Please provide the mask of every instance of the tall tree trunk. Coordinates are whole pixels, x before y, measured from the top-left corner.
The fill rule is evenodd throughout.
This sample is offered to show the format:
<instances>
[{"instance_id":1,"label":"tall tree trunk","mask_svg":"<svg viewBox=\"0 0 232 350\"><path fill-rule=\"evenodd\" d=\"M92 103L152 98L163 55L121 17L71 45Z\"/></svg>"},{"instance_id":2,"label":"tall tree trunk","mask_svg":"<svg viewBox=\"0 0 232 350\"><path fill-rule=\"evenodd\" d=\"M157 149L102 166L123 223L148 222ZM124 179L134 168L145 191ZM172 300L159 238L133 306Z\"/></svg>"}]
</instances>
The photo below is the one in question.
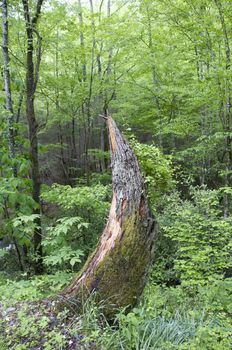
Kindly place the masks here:
<instances>
[{"instance_id":1,"label":"tall tree trunk","mask_svg":"<svg viewBox=\"0 0 232 350\"><path fill-rule=\"evenodd\" d=\"M152 63L151 65L152 81L155 95L154 100L157 110L158 108L159 114L159 118L158 125L159 129L158 136L159 147L163 150L163 141L162 132L163 130L162 119L160 111L160 104L159 99L157 95L158 82L155 64L155 50L153 40L151 12L150 13L149 3L147 3L146 7L148 26L148 46Z\"/></svg>"},{"instance_id":2,"label":"tall tree trunk","mask_svg":"<svg viewBox=\"0 0 232 350\"><path fill-rule=\"evenodd\" d=\"M224 182L225 187L230 187L232 180L231 174L232 170L232 148L231 125L232 113L231 90L230 72L231 68L231 52L229 38L228 30L225 18L223 7L221 0L214 0L215 4L218 10L219 17L222 30L225 49L225 68L226 76L225 83L226 81L225 88L225 97L223 102L222 100L222 108L221 110L224 116L220 119L224 122L223 128L225 133L225 139L224 139L226 159L225 171ZM229 216L230 202L230 197L228 193L224 193L224 216L227 217Z\"/></svg>"},{"instance_id":3,"label":"tall tree trunk","mask_svg":"<svg viewBox=\"0 0 232 350\"><path fill-rule=\"evenodd\" d=\"M86 112L87 120L85 134L85 164L86 180L87 186L89 183L90 170L89 165L89 150L90 146L91 130L91 103L93 90L94 74L94 62L96 43L95 32L96 30L95 25L94 14L93 1L89 0L91 14L92 32L92 38L91 59L90 72L89 79L88 96L86 100Z\"/></svg>"},{"instance_id":4,"label":"tall tree trunk","mask_svg":"<svg viewBox=\"0 0 232 350\"><path fill-rule=\"evenodd\" d=\"M149 267L152 260L152 251L154 236L154 221L151 215L145 193L145 186L139 168L138 161L132 150L121 134L112 118L108 116L107 120L111 152L112 171L113 183L113 197L108 221L102 235L99 243L96 249L87 262L83 269L68 287L61 292L62 299L76 301L86 299L91 292L96 291L98 300L103 301L106 305L105 313L107 317L112 317L118 307L125 307L134 305L143 291Z\"/></svg>"},{"instance_id":5,"label":"tall tree trunk","mask_svg":"<svg viewBox=\"0 0 232 350\"><path fill-rule=\"evenodd\" d=\"M85 42L83 30L83 14L81 0L78 0L78 14L80 29L80 43L82 51L82 81L85 82L86 82L87 78L86 58L85 51Z\"/></svg>"},{"instance_id":6,"label":"tall tree trunk","mask_svg":"<svg viewBox=\"0 0 232 350\"><path fill-rule=\"evenodd\" d=\"M93 59L94 61L95 39L95 29L94 20L92 16L92 24L93 40L93 44L91 52L91 60L90 79L88 91L88 95L85 102L82 103L81 109L83 118L84 126L84 165L87 185L89 182L89 147L90 139L91 125L90 127L91 121L91 100L92 96L93 74L94 64ZM84 22L83 21L83 16L82 5L81 0L78 0L78 16L80 28L80 43L82 51L82 81L85 86L87 83L87 66L85 50L85 39L83 29ZM91 0L90 0L90 4L91 14L93 17L93 4Z\"/></svg>"},{"instance_id":7,"label":"tall tree trunk","mask_svg":"<svg viewBox=\"0 0 232 350\"><path fill-rule=\"evenodd\" d=\"M10 63L8 45L9 45L8 34L8 5L7 0L3 0L2 3L2 47L4 66L3 64L4 87L6 99L6 106L7 115L8 131L8 135L9 155L12 161L12 168L13 176L17 178L17 168L13 161L15 157L15 148L14 125L14 116L12 100L11 91L11 81L9 63Z\"/></svg>"},{"instance_id":8,"label":"tall tree trunk","mask_svg":"<svg viewBox=\"0 0 232 350\"><path fill-rule=\"evenodd\" d=\"M35 14L33 18L31 18L28 0L22 0L25 22L27 39L26 82L26 116L28 121L30 148L31 167L32 189L32 197L36 204L36 208L34 210L34 214L40 214L41 210L40 201L40 190L41 186L40 181L39 163L38 156L38 137L37 133L38 129L38 125L35 114L34 101L37 84L39 76L39 70L41 58L41 38L36 28L40 13L43 0L38 0L37 2ZM42 254L42 237L41 220L39 216L36 220L36 226L33 239L34 241L34 252L36 256L34 264L34 269L36 274L39 274L43 272ZM34 62L34 34L37 34L38 46L35 65Z\"/></svg>"},{"instance_id":9,"label":"tall tree trunk","mask_svg":"<svg viewBox=\"0 0 232 350\"><path fill-rule=\"evenodd\" d=\"M107 84L109 84L110 77L112 72L111 68L113 55L113 49L114 48L110 47L108 53L108 60L105 72L102 75L102 64L101 60L103 48L103 41L101 41L100 46L99 52L97 55L98 75L99 81L101 81L102 86L100 90L99 101L100 99L101 108L103 112L103 116L107 116L108 107L110 100L108 93L108 89ZM99 116L100 138L100 147L103 152L107 151L107 131L105 119L106 118L102 118L100 114ZM103 155L100 162L101 170L102 172L106 171L108 166L107 161L107 157ZM111 15L111 0L107 0L107 18L109 19ZM103 0L100 4L99 13L99 25L101 21L101 13L103 2ZM106 72L106 78L104 76Z\"/></svg>"},{"instance_id":10,"label":"tall tree trunk","mask_svg":"<svg viewBox=\"0 0 232 350\"><path fill-rule=\"evenodd\" d=\"M15 135L14 126L15 118L13 108L12 98L11 91L11 83L10 66L9 51L8 47L9 43L8 15L8 4L7 0L3 0L2 3L2 48L4 65L3 68L4 83L4 87L6 98L6 105L8 130L8 141L9 155L12 162L12 176L17 179L18 174L17 167L14 161L16 155L15 140ZM12 231L13 241L15 246L19 265L21 271L24 271L20 249L18 245L17 239L15 238L13 230ZM10 215L6 204L4 209L5 217L10 220ZM18 202L15 205L16 213L19 206ZM16 121L18 121L19 107L18 110Z\"/></svg>"}]
</instances>

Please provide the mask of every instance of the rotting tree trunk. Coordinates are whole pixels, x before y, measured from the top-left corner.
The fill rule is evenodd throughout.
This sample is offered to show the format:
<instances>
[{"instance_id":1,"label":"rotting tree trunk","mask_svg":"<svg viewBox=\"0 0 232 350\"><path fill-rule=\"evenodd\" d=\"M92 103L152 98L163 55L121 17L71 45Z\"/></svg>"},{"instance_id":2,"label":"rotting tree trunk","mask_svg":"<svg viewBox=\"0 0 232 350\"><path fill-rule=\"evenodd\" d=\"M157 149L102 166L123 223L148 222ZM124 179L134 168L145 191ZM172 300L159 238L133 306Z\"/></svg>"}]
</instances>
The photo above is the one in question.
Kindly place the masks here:
<instances>
[{"instance_id":1,"label":"rotting tree trunk","mask_svg":"<svg viewBox=\"0 0 232 350\"><path fill-rule=\"evenodd\" d=\"M112 172L113 182L113 197L110 211L108 221L102 235L97 247L86 263L83 269L68 287L61 292L61 298L67 301L78 303L78 300L84 300L91 292L96 292L97 300L103 301L106 306L105 313L107 317L112 317L118 308L135 305L144 288L148 271L152 260L152 250L154 238L154 221L151 214L146 197L144 183L140 171L138 161L130 146L124 139L112 118L108 116L107 120L111 153Z\"/></svg>"}]
</instances>

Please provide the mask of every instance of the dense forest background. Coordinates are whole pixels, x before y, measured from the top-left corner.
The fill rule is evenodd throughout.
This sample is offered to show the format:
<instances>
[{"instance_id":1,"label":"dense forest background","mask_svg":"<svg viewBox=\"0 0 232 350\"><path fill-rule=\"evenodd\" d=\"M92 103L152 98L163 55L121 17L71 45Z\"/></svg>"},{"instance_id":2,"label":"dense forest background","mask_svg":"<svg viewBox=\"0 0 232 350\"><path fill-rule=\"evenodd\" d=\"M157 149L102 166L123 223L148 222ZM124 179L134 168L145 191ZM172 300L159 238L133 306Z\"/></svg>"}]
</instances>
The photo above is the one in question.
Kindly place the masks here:
<instances>
[{"instance_id":1,"label":"dense forest background","mask_svg":"<svg viewBox=\"0 0 232 350\"><path fill-rule=\"evenodd\" d=\"M149 282L140 305L127 314L120 309L115 324L103 322L102 310L91 300L85 306L81 314L65 328L62 323L68 317L61 312L60 322L51 328L49 317L40 318L26 311L14 321L13 330L0 320L0 345L4 349L37 349L40 342L41 349L138 349L226 350L231 348L231 271L232 119L232 73L231 69L232 19L232 2L224 0L154 0L122 1L118 0L86 1L12 1L2 0L2 40L0 97L0 302L9 308L15 301L32 301L56 294L81 267L94 248L106 222L111 199L111 176L108 137L105 116L112 115L137 155L145 179L150 204L157 222L154 261ZM35 321L34 331L28 333L28 325Z\"/></svg>"}]
</instances>

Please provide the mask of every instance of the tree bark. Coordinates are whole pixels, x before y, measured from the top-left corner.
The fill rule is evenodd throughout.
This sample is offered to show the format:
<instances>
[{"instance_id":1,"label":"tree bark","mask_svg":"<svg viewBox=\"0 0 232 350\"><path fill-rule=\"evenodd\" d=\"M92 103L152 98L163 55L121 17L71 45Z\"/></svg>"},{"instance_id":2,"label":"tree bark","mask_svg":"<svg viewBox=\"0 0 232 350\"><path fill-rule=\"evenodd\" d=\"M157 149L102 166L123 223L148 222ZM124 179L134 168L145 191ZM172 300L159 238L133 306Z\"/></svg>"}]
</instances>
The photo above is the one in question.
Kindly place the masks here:
<instances>
[{"instance_id":1,"label":"tree bark","mask_svg":"<svg viewBox=\"0 0 232 350\"><path fill-rule=\"evenodd\" d=\"M225 49L225 70L226 74L224 93L225 96L222 102L222 107L221 111L223 115L221 119L223 122L223 131L226 133L224 141L225 145L226 162L225 166L224 187L231 187L232 178L231 174L232 168L232 148L231 125L232 116L231 87L231 82L229 77L231 68L231 51L227 26L224 13L222 4L220 0L215 0L216 8L217 6L221 26L222 30ZM227 218L230 214L230 209L229 211L231 199L228 193L224 193L224 217Z\"/></svg>"},{"instance_id":2,"label":"tree bark","mask_svg":"<svg viewBox=\"0 0 232 350\"><path fill-rule=\"evenodd\" d=\"M14 114L12 98L11 89L10 59L9 56L9 37L8 14L8 0L3 0L1 6L2 4L2 45L3 59L4 63L3 67L4 87L6 99L6 104L5 106L7 114L6 118L8 126L8 142L9 156L12 161L12 176L16 179L18 175L18 171L16 163L15 164L16 152L15 139L16 133L14 129L15 116ZM18 261L21 271L24 271L24 267L22 261L21 254L17 240L14 236L14 233L12 229L12 236L13 240L16 250ZM10 219L10 215L6 203L4 210L6 219ZM16 213L19 208L19 204L17 202L15 205ZM20 112L18 107L16 122L18 122L18 115Z\"/></svg>"},{"instance_id":3,"label":"tree bark","mask_svg":"<svg viewBox=\"0 0 232 350\"><path fill-rule=\"evenodd\" d=\"M84 26L83 20L83 16L81 0L78 0L78 14L80 29L80 43L82 51L82 81L85 82L86 82L87 78L86 58L85 49L85 40L83 30L83 24Z\"/></svg>"},{"instance_id":4,"label":"tree bark","mask_svg":"<svg viewBox=\"0 0 232 350\"><path fill-rule=\"evenodd\" d=\"M4 65L3 64L4 87L6 99L6 105L5 107L7 112L8 134L9 155L13 163L15 156L15 145L14 124L14 116L12 99L11 92L11 80L9 64L10 64L9 53L8 44L9 46L8 33L8 4L7 0L3 0L2 3L2 49ZM17 169L16 164L12 164L12 172L14 177L17 177Z\"/></svg>"},{"instance_id":5,"label":"tree bark","mask_svg":"<svg viewBox=\"0 0 232 350\"><path fill-rule=\"evenodd\" d=\"M148 44L149 52L151 60L151 66L152 80L154 91L154 101L157 109L158 109L160 117L159 118L158 125L159 129L158 140L159 146L162 151L163 147L163 139L162 132L163 128L161 115L160 108L160 103L159 98L157 95L158 83L158 79L155 64L155 49L153 39L153 31L152 24L151 11L149 3L149 1L146 6L147 21L148 21L147 25L148 37Z\"/></svg>"},{"instance_id":6,"label":"tree bark","mask_svg":"<svg viewBox=\"0 0 232 350\"><path fill-rule=\"evenodd\" d=\"M26 77L26 114L28 122L30 146L31 169L32 187L32 197L36 204L36 208L34 210L34 214L40 214L40 188L41 188L39 167L38 152L38 125L35 114L34 102L35 94L39 76L39 72L41 57L41 38L36 28L41 11L43 0L38 0L37 2L35 15L31 19L28 0L22 0L25 21L27 40L27 46ZM36 220L36 227L34 233L34 251L36 258L34 265L35 274L39 274L43 272L42 255L42 238L41 221L39 217ZM36 58L36 62L34 62L34 34L36 34L38 41L38 46Z\"/></svg>"},{"instance_id":7,"label":"tree bark","mask_svg":"<svg viewBox=\"0 0 232 350\"><path fill-rule=\"evenodd\" d=\"M105 307L105 316L112 317L118 308L132 306L136 303L142 292L146 282L147 273L152 260L152 256L154 236L154 221L151 214L146 197L144 183L140 171L138 161L131 148L125 140L111 117L107 117L111 154L113 189L113 197L108 220L98 245L94 252L90 257L82 270L68 287L65 288L61 293L62 300L72 301L78 304L78 300L83 300L89 296L92 292L96 292L97 300L104 301Z\"/></svg>"}]
</instances>

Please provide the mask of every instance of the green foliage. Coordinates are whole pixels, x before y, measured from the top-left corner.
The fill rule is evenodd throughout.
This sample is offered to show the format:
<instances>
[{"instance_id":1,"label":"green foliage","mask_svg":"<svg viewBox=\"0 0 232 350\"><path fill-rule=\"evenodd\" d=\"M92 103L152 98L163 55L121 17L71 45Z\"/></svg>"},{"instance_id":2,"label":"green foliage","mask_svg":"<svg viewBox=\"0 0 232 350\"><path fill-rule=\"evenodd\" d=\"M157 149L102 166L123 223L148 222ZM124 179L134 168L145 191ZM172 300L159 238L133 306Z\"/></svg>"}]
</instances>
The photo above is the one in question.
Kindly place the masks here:
<instances>
[{"instance_id":1,"label":"green foliage","mask_svg":"<svg viewBox=\"0 0 232 350\"><path fill-rule=\"evenodd\" d=\"M35 229L38 228L38 223L37 225L36 221L41 216L36 214L26 215L21 215L19 214L16 218L12 219L12 225L14 229L13 233L15 237L22 246L25 245L29 247L32 239L33 235Z\"/></svg>"},{"instance_id":2,"label":"green foliage","mask_svg":"<svg viewBox=\"0 0 232 350\"><path fill-rule=\"evenodd\" d=\"M73 268L75 264L81 262L81 258L84 254L82 250L74 246L72 249L72 241L75 239L76 235L84 234L83 229L88 227L88 223L83 222L82 218L78 217L73 217L69 218L65 217L64 218L58 219L55 226L47 227L46 229L47 233L45 238L42 243L45 248L45 253L49 254L44 258L44 263L48 266L59 267L63 269L67 266L71 266Z\"/></svg>"},{"instance_id":3,"label":"green foliage","mask_svg":"<svg viewBox=\"0 0 232 350\"><path fill-rule=\"evenodd\" d=\"M71 271L78 270L87 256L93 249L105 224L111 197L111 174L105 163L109 162L104 123L99 115L107 108L121 124L129 126L141 143L132 138L131 143L139 159L147 186L151 204L160 227L155 244L155 260L150 281L142 303L127 315L121 310L114 326L108 324L102 315L103 309L96 307L94 300L85 305L82 316L77 316L73 325L66 323L77 339L79 330L85 338L83 349L92 341L101 349L214 350L226 350L231 348L231 279L224 279L224 275L231 276L231 206L232 200L231 179L231 90L231 20L232 2L223 0L211 1L155 0L123 1L115 2L111 14L104 9L107 2L101 1L100 7L93 1L94 15L83 2L83 23L80 23L80 9L77 2L60 3L52 0L48 6L42 6L42 15L37 28L43 39L42 58L35 104L36 119L38 124L40 177L43 183L72 184L43 186L43 210L41 214L45 268L53 274L37 277L17 276L20 255L27 271L33 256L33 235L39 217L32 213L36 206L32 198L31 174L24 102L20 105L21 94L25 89L25 32L22 9L16 0L9 5L9 42L12 101L17 122L14 126L16 156L13 160L9 153L9 136L3 79L0 83L0 234L4 244L15 242L19 252L0 249L0 268L11 272L11 277L0 273L0 301L9 305L14 301L35 300L56 294L72 277ZM68 345L62 332L43 315L29 315L25 309L19 316L17 324L2 335L3 321L0 327L0 349L30 349L41 347L46 350L64 348ZM175 183L178 190L167 196ZM14 166L17 170L17 177L12 176ZM67 322L63 314L61 321Z\"/></svg>"},{"instance_id":4,"label":"green foliage","mask_svg":"<svg viewBox=\"0 0 232 350\"><path fill-rule=\"evenodd\" d=\"M71 247L62 247L56 251L56 254L51 254L48 256L44 258L44 261L45 265L50 266L64 266L65 263L69 263L73 269L73 266L77 263L81 263L81 256L83 256L83 251L70 248Z\"/></svg>"},{"instance_id":5,"label":"green foliage","mask_svg":"<svg viewBox=\"0 0 232 350\"><path fill-rule=\"evenodd\" d=\"M9 252L8 251L4 249L0 249L0 259L7 255Z\"/></svg>"},{"instance_id":6,"label":"green foliage","mask_svg":"<svg viewBox=\"0 0 232 350\"><path fill-rule=\"evenodd\" d=\"M79 186L74 188L70 186L64 186L55 184L50 188L44 189L42 196L43 199L50 202L59 204L63 210L69 210L73 212L79 213L83 213L86 211L94 210L97 214L101 215L102 211L108 207L109 191L109 186L105 186L98 184L90 187L86 186Z\"/></svg>"},{"instance_id":7,"label":"green foliage","mask_svg":"<svg viewBox=\"0 0 232 350\"><path fill-rule=\"evenodd\" d=\"M10 279L8 275L0 274L0 301L5 303L9 305L17 301L29 301L41 299L41 298L51 296L58 292L70 281L73 276L73 274L62 271L59 271L54 274L39 276L34 276L28 279L27 279L25 275L17 275L14 280Z\"/></svg>"},{"instance_id":8,"label":"green foliage","mask_svg":"<svg viewBox=\"0 0 232 350\"><path fill-rule=\"evenodd\" d=\"M131 140L131 144L139 160L140 165L145 177L145 181L147 185L148 189L148 195L152 204L154 206L154 210L157 203L162 195L173 187L173 170L171 165L171 161L170 157L164 156L160 150L156 147L154 145L142 144L138 142L133 138Z\"/></svg>"},{"instance_id":9,"label":"green foliage","mask_svg":"<svg viewBox=\"0 0 232 350\"><path fill-rule=\"evenodd\" d=\"M5 326L0 320L0 332L4 332L5 337L4 340L4 344L8 349L23 350L27 350L41 346L42 346L44 350L61 349L68 344L68 339L66 339L63 328L61 330L60 324L66 317L66 310L59 313L56 317L57 323L52 330L49 329L51 321L45 305L40 305L40 306L33 315L28 305L22 305L20 309L14 308L10 310L15 312L12 315L7 309L5 312L7 319L11 321L11 326L9 330L5 332Z\"/></svg>"},{"instance_id":10,"label":"green foliage","mask_svg":"<svg viewBox=\"0 0 232 350\"><path fill-rule=\"evenodd\" d=\"M230 313L224 313L223 306L225 298L231 302L231 282L221 281L216 284L202 287L198 295L190 296L183 287L172 288L162 287L150 284L146 289L143 300L138 307L134 308L131 312L125 314L123 310L119 312L114 325L109 325L102 314L104 310L104 303L97 309L93 296L85 303L82 314L77 318L76 322L73 326L72 332L82 332L86 341L94 340L99 348L107 350L109 349L136 350L142 349L147 350L157 349L161 350L198 349L209 350L210 346L214 349L220 349L229 350L231 343L231 324ZM221 306L220 311L216 315L211 303L210 292L217 300L217 305ZM217 295L218 288L224 289L224 295Z\"/></svg>"},{"instance_id":11,"label":"green foliage","mask_svg":"<svg viewBox=\"0 0 232 350\"><path fill-rule=\"evenodd\" d=\"M231 260L230 256L232 232L231 225L231 220L228 218L224 218L220 202L220 192L215 190L197 189L193 188L191 193L192 197L192 201L182 200L176 194L165 198L165 207L163 215L160 218L160 227L166 237L172 241L175 246L175 250L173 253L173 267L179 276L183 285L190 286L197 286L201 284L206 284L210 281L223 277L224 271L231 266Z\"/></svg>"},{"instance_id":12,"label":"green foliage","mask_svg":"<svg viewBox=\"0 0 232 350\"><path fill-rule=\"evenodd\" d=\"M59 210L57 212L61 218L57 219L55 223L47 227L47 234L43 243L47 250L45 251L54 253L54 247L58 248L55 255L60 256L58 250L66 246L70 246L70 251L66 251L68 255L66 261L72 259L72 265L81 257L83 251L85 256L91 251L96 243L99 236L105 224L105 218L108 213L111 191L110 187L99 184L95 184L89 187L85 186L80 186L73 188L70 186L62 186L57 184L43 191L42 197L49 203L55 204L59 206ZM65 260L62 258L60 264ZM74 250L76 251L76 255L74 255ZM65 253L63 249L63 256Z\"/></svg>"},{"instance_id":13,"label":"green foliage","mask_svg":"<svg viewBox=\"0 0 232 350\"><path fill-rule=\"evenodd\" d=\"M104 317L104 302L100 305L95 304L95 297L94 293L84 304L82 311L71 318L71 323L67 323L68 335L63 338L65 349L65 342L70 335L71 339L82 339L79 349L88 347L90 343L94 343L96 347L105 350L111 349L134 350L138 349L150 350L154 349L167 350L191 349L196 350L200 348L205 350L218 349L229 350L231 345L231 308L232 298L231 279L216 282L199 288L198 294L189 294L183 287L163 287L149 283L147 287L142 302L127 314L122 309L118 314L114 324L110 325ZM4 331L4 344L11 345L25 343L25 349L29 349L40 343L41 339L45 339L47 344L56 348L61 340L60 336L63 332L59 325L67 322L65 311L59 314L60 322L55 322L50 329L50 316L43 306L39 306L39 311L33 314L36 304L32 308L29 304L17 310L17 324L14 319L15 326L7 331L6 324L0 324L0 333ZM50 275L34 278L26 286L26 281L20 286L19 282L8 283L5 289L1 289L2 300L8 305L8 312L12 312L12 298L10 303L8 298L12 296L10 291L14 291L14 300L34 300L38 297L51 295L59 290L62 277L60 273L55 276ZM67 283L71 276L66 275L63 282ZM28 332L28 321L32 326L30 334ZM31 293L33 288L37 291L37 296ZM41 338L41 329L44 333ZM2 283L5 283L2 275Z\"/></svg>"},{"instance_id":14,"label":"green foliage","mask_svg":"<svg viewBox=\"0 0 232 350\"><path fill-rule=\"evenodd\" d=\"M13 178L14 177L6 178L0 177L0 195L1 193L0 202L0 212L3 213L6 206L10 211L14 210L17 203L18 207L18 211L24 214L30 213L35 205L34 201L30 197L31 183L29 179ZM24 190L22 193L22 188Z\"/></svg>"}]
</instances>

